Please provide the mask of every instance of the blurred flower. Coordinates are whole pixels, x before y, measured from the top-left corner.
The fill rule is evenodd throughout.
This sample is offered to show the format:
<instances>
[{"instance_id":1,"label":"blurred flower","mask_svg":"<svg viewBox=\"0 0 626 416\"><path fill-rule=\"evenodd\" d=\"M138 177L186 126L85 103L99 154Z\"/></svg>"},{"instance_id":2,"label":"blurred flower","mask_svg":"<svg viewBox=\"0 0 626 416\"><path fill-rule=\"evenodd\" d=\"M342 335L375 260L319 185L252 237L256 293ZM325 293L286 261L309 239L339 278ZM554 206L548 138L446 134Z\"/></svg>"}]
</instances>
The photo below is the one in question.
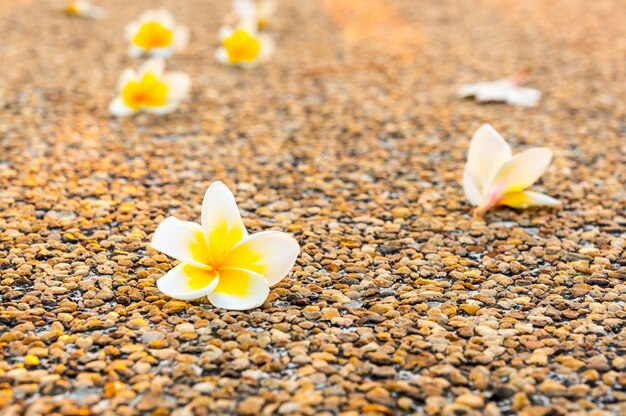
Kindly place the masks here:
<instances>
[{"instance_id":1,"label":"blurred flower","mask_svg":"<svg viewBox=\"0 0 626 416\"><path fill-rule=\"evenodd\" d=\"M525 208L535 206L557 206L561 203L553 198L543 194L525 190L539 179L549 166L552 158L552 151L546 148L533 148L512 156L511 148L491 125L484 123L472 137L463 177L463 185L466 196L472 204L477 207L474 212L475 216L481 217L490 209L498 205L504 205L515 208Z\"/></svg>"},{"instance_id":2,"label":"blurred flower","mask_svg":"<svg viewBox=\"0 0 626 416\"><path fill-rule=\"evenodd\" d=\"M104 11L102 8L92 5L89 0L70 0L66 5L64 10L68 15L73 16L92 19L100 19L104 17Z\"/></svg>"},{"instance_id":3,"label":"blurred flower","mask_svg":"<svg viewBox=\"0 0 626 416\"><path fill-rule=\"evenodd\" d=\"M220 30L219 37L223 45L217 49L215 56L220 63L251 68L255 67L269 60L273 54L275 46L273 40L269 34L259 34L256 29L244 26L234 29L229 26L223 26Z\"/></svg>"},{"instance_id":4,"label":"blurred flower","mask_svg":"<svg viewBox=\"0 0 626 416\"><path fill-rule=\"evenodd\" d=\"M147 10L141 14L137 20L131 22L126 26L125 33L127 39L130 44L128 53L132 57L138 57L145 54L159 57L168 58L176 52L183 50L187 45L189 37L189 31L187 27L176 24L171 14L165 9Z\"/></svg>"},{"instance_id":5,"label":"blurred flower","mask_svg":"<svg viewBox=\"0 0 626 416\"><path fill-rule=\"evenodd\" d=\"M142 111L155 114L163 114L171 112L179 106L180 102L188 97L191 83L190 77L186 74L181 72L164 72L165 66L164 60L160 58L151 58L142 65L137 73L132 68L127 68L120 77L117 87L119 94L110 104L109 111L115 116L127 116Z\"/></svg>"},{"instance_id":6,"label":"blurred flower","mask_svg":"<svg viewBox=\"0 0 626 416\"><path fill-rule=\"evenodd\" d=\"M162 292L171 297L186 300L200 298L206 296L214 306L235 310L245 310L257 307L264 303L269 293L269 288L283 279L292 268L299 253L299 246L295 239L288 234L276 231L267 231L249 235L243 223L233 193L221 182L214 182L207 190L202 204L201 225L191 222L182 221L174 217L167 217L157 228L151 242L152 247L182 262L157 281L157 286Z\"/></svg>"},{"instance_id":7,"label":"blurred flower","mask_svg":"<svg viewBox=\"0 0 626 416\"><path fill-rule=\"evenodd\" d=\"M256 22L256 29L263 30L269 26L274 17L275 11L277 7L277 0L233 0L233 13L238 24L247 24L247 22Z\"/></svg>"},{"instance_id":8,"label":"blurred flower","mask_svg":"<svg viewBox=\"0 0 626 416\"><path fill-rule=\"evenodd\" d=\"M528 72L524 71L510 77L496 81L475 83L463 86L457 93L462 98L474 97L479 102L506 102L507 104L531 107L536 105L541 97L541 93L538 89L520 87Z\"/></svg>"}]
</instances>

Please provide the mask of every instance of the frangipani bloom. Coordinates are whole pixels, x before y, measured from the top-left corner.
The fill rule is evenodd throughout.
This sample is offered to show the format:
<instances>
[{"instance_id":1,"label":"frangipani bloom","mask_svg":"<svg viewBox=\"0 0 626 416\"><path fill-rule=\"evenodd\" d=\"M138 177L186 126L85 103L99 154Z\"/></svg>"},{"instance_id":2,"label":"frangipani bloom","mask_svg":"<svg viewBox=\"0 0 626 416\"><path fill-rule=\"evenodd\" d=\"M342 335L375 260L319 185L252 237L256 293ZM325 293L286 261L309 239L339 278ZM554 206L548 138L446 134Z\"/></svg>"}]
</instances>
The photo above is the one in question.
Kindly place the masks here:
<instances>
[{"instance_id":1,"label":"frangipani bloom","mask_svg":"<svg viewBox=\"0 0 626 416\"><path fill-rule=\"evenodd\" d=\"M120 77L117 88L119 95L110 103L109 110L113 116L127 116L142 111L154 114L166 114L176 109L182 101L188 97L191 83L190 77L186 74L181 72L165 72L165 64L162 58L151 58L144 63L137 72L130 68L126 69Z\"/></svg>"},{"instance_id":2,"label":"frangipani bloom","mask_svg":"<svg viewBox=\"0 0 626 416\"><path fill-rule=\"evenodd\" d=\"M249 235L243 223L233 193L221 182L214 182L208 189L204 197L202 208L201 225L191 222L182 221L174 217L168 217L156 229L151 243L152 247L182 262L157 281L158 288L170 297L186 300L200 298L206 296L214 306L234 310L245 310L254 308L263 304L269 293L269 288L283 279L292 268L299 253L299 246L295 239L286 233L275 231L267 231Z\"/></svg>"},{"instance_id":3,"label":"frangipani bloom","mask_svg":"<svg viewBox=\"0 0 626 416\"><path fill-rule=\"evenodd\" d=\"M73 16L94 19L99 19L104 16L104 12L102 8L92 5L89 0L70 0L66 5L64 10L68 15Z\"/></svg>"},{"instance_id":4,"label":"frangipani bloom","mask_svg":"<svg viewBox=\"0 0 626 416\"><path fill-rule=\"evenodd\" d=\"M144 55L150 55L164 58L168 58L176 52L183 50L187 45L189 37L189 31L187 27L176 24L171 14L165 9L147 10L141 14L137 20L131 22L126 26L125 33L127 39L130 44L128 53L132 57L138 57Z\"/></svg>"},{"instance_id":5,"label":"frangipani bloom","mask_svg":"<svg viewBox=\"0 0 626 416\"><path fill-rule=\"evenodd\" d=\"M215 56L220 63L251 68L255 67L264 62L268 61L274 52L274 42L270 35L266 34L259 34L257 30L249 25L242 25L235 29L229 26L223 26L220 30L219 36L222 46L217 49Z\"/></svg>"},{"instance_id":6,"label":"frangipani bloom","mask_svg":"<svg viewBox=\"0 0 626 416\"><path fill-rule=\"evenodd\" d=\"M495 81L475 83L463 86L458 92L458 95L463 98L473 97L479 102L504 102L511 105L525 106L530 107L535 106L538 102L541 96L541 92L537 89L520 87L520 85L526 76L525 72L503 79Z\"/></svg>"},{"instance_id":7,"label":"frangipani bloom","mask_svg":"<svg viewBox=\"0 0 626 416\"><path fill-rule=\"evenodd\" d=\"M276 0L233 0L233 13L236 19L240 24L246 22L256 22L257 30L263 30L267 28L273 19L277 4Z\"/></svg>"},{"instance_id":8,"label":"frangipani bloom","mask_svg":"<svg viewBox=\"0 0 626 416\"><path fill-rule=\"evenodd\" d=\"M552 159L552 151L546 148L533 148L512 156L511 148L492 126L484 123L472 137L463 177L463 185L466 196L472 204L477 207L473 215L480 217L484 215L486 211L498 205L504 205L515 208L525 208L535 206L557 206L561 203L555 199L543 194L525 190L538 180L547 169Z\"/></svg>"}]
</instances>

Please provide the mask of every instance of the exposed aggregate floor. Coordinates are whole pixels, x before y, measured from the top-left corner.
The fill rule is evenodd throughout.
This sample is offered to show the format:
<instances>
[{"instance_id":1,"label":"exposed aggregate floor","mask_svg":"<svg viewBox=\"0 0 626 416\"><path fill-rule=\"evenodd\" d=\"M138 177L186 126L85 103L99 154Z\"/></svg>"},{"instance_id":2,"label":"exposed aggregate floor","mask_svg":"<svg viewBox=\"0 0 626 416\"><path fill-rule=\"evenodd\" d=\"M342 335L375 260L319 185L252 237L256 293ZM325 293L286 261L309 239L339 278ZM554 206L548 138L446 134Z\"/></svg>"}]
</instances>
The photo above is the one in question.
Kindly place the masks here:
<instances>
[{"instance_id":1,"label":"exposed aggregate floor","mask_svg":"<svg viewBox=\"0 0 626 416\"><path fill-rule=\"evenodd\" d=\"M213 59L217 31L229 1L100 1L108 16L100 21L70 19L45 1L3 0L0 4L0 389L0 415L403 415L626 415L626 9L620 0L554 0L550 1L466 0L283 0L271 30L279 47L269 65L250 71L222 67ZM292 232L303 248L295 267L262 307L245 313L216 309L205 301L177 302L158 292L154 282L176 263L148 246L153 231L166 215L199 222L202 194L213 180L222 180L234 191L249 231L272 229ZM189 49L170 60L167 67L188 72L193 78L192 98L175 114L116 120L106 112L118 75L127 66L137 67L141 61L127 57L122 28L144 9L163 4L193 32ZM555 161L535 188L561 200L564 209L495 210L475 221L459 184L470 136L484 122L492 123L517 150L546 145L555 151ZM529 84L545 93L536 109L481 104L457 99L454 91L464 83L500 78L530 67Z\"/></svg>"}]
</instances>

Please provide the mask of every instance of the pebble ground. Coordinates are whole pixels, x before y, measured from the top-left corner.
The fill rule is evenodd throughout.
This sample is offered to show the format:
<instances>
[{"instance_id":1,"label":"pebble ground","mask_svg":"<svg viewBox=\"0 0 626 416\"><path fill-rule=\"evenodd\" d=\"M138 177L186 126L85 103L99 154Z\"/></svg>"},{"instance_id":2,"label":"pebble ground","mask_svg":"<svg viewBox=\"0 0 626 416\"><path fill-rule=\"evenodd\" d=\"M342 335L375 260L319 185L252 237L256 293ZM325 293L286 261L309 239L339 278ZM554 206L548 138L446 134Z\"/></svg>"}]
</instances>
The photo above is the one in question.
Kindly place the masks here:
<instances>
[{"instance_id":1,"label":"pebble ground","mask_svg":"<svg viewBox=\"0 0 626 416\"><path fill-rule=\"evenodd\" d=\"M217 30L230 2L162 0L192 32L191 46L167 65L193 75L193 97L174 115L115 120L106 113L119 72L142 61L127 58L122 27L155 1L100 0L108 15L103 21L71 19L55 10L53 2L1 0L0 13L0 415L407 415L626 415L626 10L620 0L474 1L353 0L283 1L271 31L277 39L278 53L269 65L250 71L222 67L213 59ZM216 309L205 301L182 302L168 298L156 289L154 282L176 263L148 246L153 231L167 215L198 222L202 196L208 185L219 178L233 189L250 231L274 229L292 232L303 248L291 275L274 288L263 307L243 313ZM555 161L536 188L562 200L564 209L494 210L482 221L473 220L459 182L471 134L484 122L491 122L517 150L546 145L555 150ZM465 83L499 78L528 67L532 70L528 83L545 93L539 107L527 109L457 100L455 90Z\"/></svg>"}]
</instances>

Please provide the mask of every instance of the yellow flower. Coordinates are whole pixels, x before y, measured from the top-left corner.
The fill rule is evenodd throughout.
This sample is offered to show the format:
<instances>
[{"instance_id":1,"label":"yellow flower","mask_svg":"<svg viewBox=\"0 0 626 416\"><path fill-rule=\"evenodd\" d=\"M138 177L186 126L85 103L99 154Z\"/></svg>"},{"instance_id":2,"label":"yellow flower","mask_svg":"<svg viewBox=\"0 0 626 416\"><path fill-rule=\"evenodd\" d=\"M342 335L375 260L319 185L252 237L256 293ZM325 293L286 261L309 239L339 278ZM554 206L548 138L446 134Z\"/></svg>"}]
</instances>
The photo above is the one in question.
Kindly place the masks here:
<instances>
[{"instance_id":1,"label":"yellow flower","mask_svg":"<svg viewBox=\"0 0 626 416\"><path fill-rule=\"evenodd\" d=\"M151 58L142 65L137 73L131 68L126 69L122 74L118 83L118 89L119 95L110 103L109 110L114 116L126 116L141 111L156 114L164 114L175 110L182 100L186 99L189 93L191 81L187 74L180 72L165 72L165 64L162 58Z\"/></svg>"},{"instance_id":2,"label":"yellow flower","mask_svg":"<svg viewBox=\"0 0 626 416\"><path fill-rule=\"evenodd\" d=\"M68 15L78 17L94 19L99 19L103 17L104 13L103 9L95 6L90 3L89 0L70 0L66 5L64 10Z\"/></svg>"},{"instance_id":3,"label":"yellow flower","mask_svg":"<svg viewBox=\"0 0 626 416\"><path fill-rule=\"evenodd\" d=\"M269 60L274 50L274 44L272 38L266 34L259 34L254 30L241 27L234 29L228 26L224 26L220 31L220 37L222 45L216 52L216 58L220 63L251 68Z\"/></svg>"},{"instance_id":4,"label":"yellow flower","mask_svg":"<svg viewBox=\"0 0 626 416\"><path fill-rule=\"evenodd\" d=\"M166 58L170 57L174 53L182 50L187 46L189 35L188 27L176 24L170 13L164 9L158 9L156 10L148 10L141 14L138 19L128 24L125 31L127 40L130 44L129 51L129 55L133 57L138 57L144 55L156 56Z\"/></svg>"},{"instance_id":5,"label":"yellow flower","mask_svg":"<svg viewBox=\"0 0 626 416\"><path fill-rule=\"evenodd\" d=\"M525 190L538 180L548 168L552 158L552 151L546 148L533 148L513 156L510 147L492 126L488 124L483 124L472 138L463 177L463 185L466 196L473 205L477 207L474 212L475 216L481 217L490 209L499 205L504 205L516 208L525 208L535 206L557 206L561 203L553 198L543 194Z\"/></svg>"},{"instance_id":6,"label":"yellow flower","mask_svg":"<svg viewBox=\"0 0 626 416\"><path fill-rule=\"evenodd\" d=\"M269 287L281 281L292 268L299 253L299 246L295 239L288 234L276 231L267 231L249 235L243 223L233 193L221 182L214 182L208 189L203 200L201 220L202 225L191 222L182 221L174 217L168 217L159 225L152 239L150 246L181 261L179 265L175 267L157 281L157 286L162 292L171 297L186 300L200 298L206 296L214 306L235 310L245 310L254 308L263 304L269 293Z\"/></svg>"}]
</instances>

